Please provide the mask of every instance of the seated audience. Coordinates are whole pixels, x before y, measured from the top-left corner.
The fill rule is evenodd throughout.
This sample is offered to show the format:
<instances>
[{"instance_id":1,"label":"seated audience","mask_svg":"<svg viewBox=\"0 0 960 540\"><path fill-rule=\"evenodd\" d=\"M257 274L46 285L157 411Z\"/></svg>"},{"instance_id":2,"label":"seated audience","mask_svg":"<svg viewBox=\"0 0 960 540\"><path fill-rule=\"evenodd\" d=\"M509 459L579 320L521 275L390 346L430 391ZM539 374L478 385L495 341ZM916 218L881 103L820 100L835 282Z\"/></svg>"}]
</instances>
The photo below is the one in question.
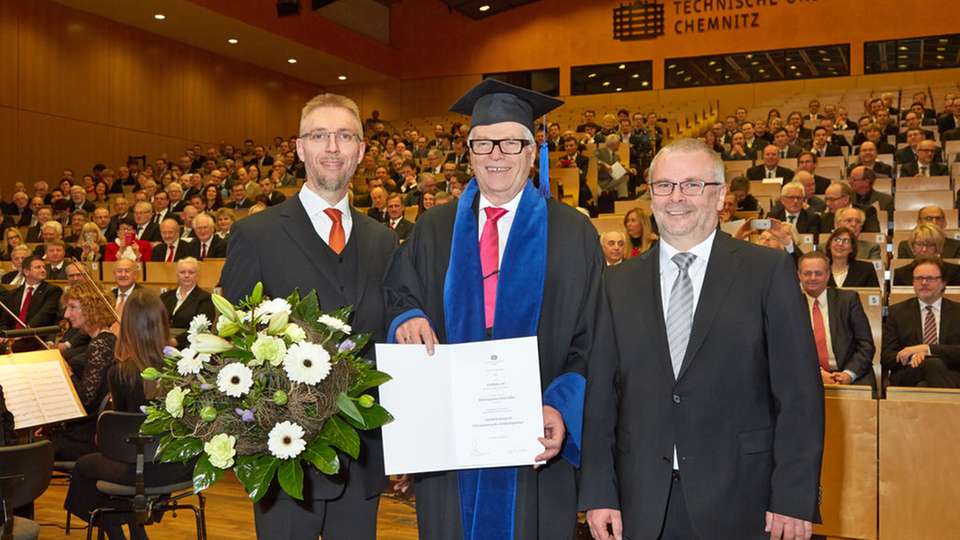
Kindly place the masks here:
<instances>
[{"instance_id":1,"label":"seated audience","mask_svg":"<svg viewBox=\"0 0 960 540\"><path fill-rule=\"evenodd\" d=\"M176 220L169 218L161 222L159 226L162 242L152 248L151 261L175 262L188 257L197 257L199 254L198 243L181 237L181 226Z\"/></svg>"},{"instance_id":2,"label":"seated audience","mask_svg":"<svg viewBox=\"0 0 960 540\"><path fill-rule=\"evenodd\" d=\"M105 255L107 241L100 228L96 222L89 222L84 225L79 239L74 247L74 252L79 251L79 259L86 262L97 262L102 261Z\"/></svg>"},{"instance_id":3,"label":"seated audience","mask_svg":"<svg viewBox=\"0 0 960 540\"><path fill-rule=\"evenodd\" d=\"M236 215L233 209L225 207L214 213L216 221L217 236L224 240L229 240L229 237L232 227L236 220ZM258 196L256 201L262 201L263 206L269 206L262 196Z\"/></svg>"},{"instance_id":4,"label":"seated audience","mask_svg":"<svg viewBox=\"0 0 960 540\"><path fill-rule=\"evenodd\" d=\"M835 287L858 288L867 287L880 288L876 270L872 263L856 259L857 255L855 247L857 242L855 233L846 227L841 225L836 228L831 234L824 249L831 263L830 269L831 273L828 286Z\"/></svg>"},{"instance_id":5,"label":"seated audience","mask_svg":"<svg viewBox=\"0 0 960 540\"><path fill-rule=\"evenodd\" d=\"M804 189L804 199L803 204L805 209L808 209L818 214L825 212L827 208L823 199L816 196L816 180L814 175L804 170L798 170L795 174L793 182L800 183Z\"/></svg>"},{"instance_id":6,"label":"seated audience","mask_svg":"<svg viewBox=\"0 0 960 540\"><path fill-rule=\"evenodd\" d=\"M894 270L892 284L896 286L908 286L913 284L913 271L919 259L935 258L942 261L942 279L947 286L955 286L960 285L960 266L942 260L942 255L945 238L941 229L936 225L929 223L920 223L913 229L908 240L911 250L916 258L912 263Z\"/></svg>"},{"instance_id":7,"label":"seated audience","mask_svg":"<svg viewBox=\"0 0 960 540\"><path fill-rule=\"evenodd\" d=\"M139 282L141 274L141 268L139 264L130 259L120 259L114 266L114 280L117 286L112 289L111 293L115 299L114 308L117 313L121 315L126 299L135 291L142 288Z\"/></svg>"},{"instance_id":8,"label":"seated audience","mask_svg":"<svg viewBox=\"0 0 960 540\"><path fill-rule=\"evenodd\" d=\"M124 259L145 262L150 261L152 248L149 241L136 239L136 225L131 221L124 221L119 224L116 240L106 245L104 257L104 261L116 261Z\"/></svg>"},{"instance_id":9,"label":"seated audience","mask_svg":"<svg viewBox=\"0 0 960 540\"><path fill-rule=\"evenodd\" d=\"M400 241L405 241L414 227L413 223L405 219L403 197L398 193L389 196L387 200L386 211L387 209L387 220L385 224L396 233Z\"/></svg>"},{"instance_id":10,"label":"seated audience","mask_svg":"<svg viewBox=\"0 0 960 540\"><path fill-rule=\"evenodd\" d=\"M846 182L834 182L828 188L824 196L826 209L821 216L821 232L828 232L833 230L835 223L835 216L841 209L853 206L852 202L856 194ZM864 213L864 222L861 228L866 232L880 232L879 219L876 209L872 206L855 206Z\"/></svg>"},{"instance_id":11,"label":"seated audience","mask_svg":"<svg viewBox=\"0 0 960 540\"><path fill-rule=\"evenodd\" d=\"M921 208L918 212L917 221L917 225L926 223L935 225L943 232L947 229L946 217L944 210L937 206L932 205ZM942 258L947 259L953 259L960 258L960 240L944 236L944 242L942 252ZM902 240L899 244L897 250L897 257L907 259L914 258L914 254L911 248L909 240Z\"/></svg>"},{"instance_id":12,"label":"seated audience","mask_svg":"<svg viewBox=\"0 0 960 540\"><path fill-rule=\"evenodd\" d=\"M930 140L924 140L919 143L917 147L917 161L903 164L900 169L900 177L910 177L949 176L950 172L947 164L935 162L935 157L938 150L937 142Z\"/></svg>"},{"instance_id":13,"label":"seated audience","mask_svg":"<svg viewBox=\"0 0 960 540\"><path fill-rule=\"evenodd\" d=\"M12 248L10 259L14 269L4 274L0 280L1 283L18 287L24 283L25 278L25 274L22 269L22 264L24 260L32 255L32 252L28 246L24 245L20 245Z\"/></svg>"},{"instance_id":14,"label":"seated audience","mask_svg":"<svg viewBox=\"0 0 960 540\"><path fill-rule=\"evenodd\" d=\"M826 177L816 174L816 170L818 158L815 154L809 151L801 151L797 157L797 168L794 175L804 172L809 173L813 178L814 192L807 195L820 194L824 194L832 180ZM794 180L798 180L795 176Z\"/></svg>"},{"instance_id":15,"label":"seated audience","mask_svg":"<svg viewBox=\"0 0 960 540\"><path fill-rule=\"evenodd\" d=\"M66 264L64 260L66 256L66 244L61 240L53 240L45 244L45 253L44 258L46 265L47 279L55 281L61 281L66 280Z\"/></svg>"},{"instance_id":16,"label":"seated audience","mask_svg":"<svg viewBox=\"0 0 960 540\"><path fill-rule=\"evenodd\" d=\"M199 272L199 261L193 257L188 257L180 260L176 263L177 287L163 293L160 297L169 316L169 326L173 329L184 330L176 337L178 348L183 348L187 346L187 336L186 331L194 317L199 314L204 314L211 323L215 322L216 313L210 294L198 286Z\"/></svg>"},{"instance_id":17,"label":"seated audience","mask_svg":"<svg viewBox=\"0 0 960 540\"><path fill-rule=\"evenodd\" d=\"M134 206L133 214L134 218L135 236L137 240L151 243L160 241L159 229L157 223L153 222L154 210L152 204L146 201L139 201Z\"/></svg>"},{"instance_id":18,"label":"seated audience","mask_svg":"<svg viewBox=\"0 0 960 540\"><path fill-rule=\"evenodd\" d=\"M872 206L876 203L878 203L880 210L886 211L890 216L894 210L894 201L892 196L886 193L879 192L873 188L876 180L876 173L872 170L862 166L853 168L849 176L849 183L855 194L854 204L862 207L867 206Z\"/></svg>"},{"instance_id":19,"label":"seated audience","mask_svg":"<svg viewBox=\"0 0 960 540\"><path fill-rule=\"evenodd\" d=\"M743 176L737 176L731 180L728 191L736 196L737 204L737 211L751 212L760 211L759 203L757 199L750 194L750 180Z\"/></svg>"},{"instance_id":20,"label":"seated audience","mask_svg":"<svg viewBox=\"0 0 960 540\"><path fill-rule=\"evenodd\" d=\"M828 286L831 273L829 258L822 252L814 251L801 256L798 267L798 275L807 300L819 360L821 377L824 384L860 384L876 386L872 365L875 348L870 325L857 293Z\"/></svg>"},{"instance_id":21,"label":"seated audience","mask_svg":"<svg viewBox=\"0 0 960 540\"><path fill-rule=\"evenodd\" d=\"M24 239L22 234L18 228L14 227L10 227L4 231L4 247L2 256L0 256L0 260L11 260L11 257L13 249L18 246L24 245Z\"/></svg>"},{"instance_id":22,"label":"seated audience","mask_svg":"<svg viewBox=\"0 0 960 540\"><path fill-rule=\"evenodd\" d=\"M226 255L227 241L215 234L215 224L214 219L210 214L204 213L196 216L193 220L193 228L198 244L198 260L204 260L207 258L224 258Z\"/></svg>"},{"instance_id":23,"label":"seated audience","mask_svg":"<svg viewBox=\"0 0 960 540\"><path fill-rule=\"evenodd\" d=\"M29 255L23 259L20 267L23 277L22 284L3 295L2 300L9 311L5 310L0 318L0 329L14 329L28 327L39 327L56 325L59 320L59 303L62 289L46 282L47 275L44 260L34 255ZM38 350L43 348L36 339L25 338L13 341L12 352L20 352ZM0 345L7 344L8 340L0 338ZM9 314L16 314L15 318Z\"/></svg>"},{"instance_id":24,"label":"seated audience","mask_svg":"<svg viewBox=\"0 0 960 540\"><path fill-rule=\"evenodd\" d=\"M164 348L168 344L167 315L162 303L154 293L145 290L131 296L126 314L121 323L114 356L114 347L110 346L110 357L104 384L109 393L115 411L140 413L143 406L162 396L156 382L143 380L139 374L148 367L159 369L163 366ZM94 449L94 453L89 453L78 460L72 474L64 505L68 512L86 521L95 507L114 507L114 502L100 493L96 486L98 480L124 484L133 484L135 480L135 465L115 462ZM148 463L143 467L146 486L178 482L191 479L194 464L177 464ZM90 526L102 525L110 540L125 539L122 525L127 525L133 539L147 539L143 525L138 525L131 512L100 513L100 522ZM108 444L129 444L124 441L97 441L100 448Z\"/></svg>"},{"instance_id":25,"label":"seated audience","mask_svg":"<svg viewBox=\"0 0 960 540\"><path fill-rule=\"evenodd\" d=\"M858 159L850 163L847 168L848 177L854 168L861 166L871 170L878 176L893 177L893 168L887 164L877 160L877 149L875 143L866 141L860 145L858 153Z\"/></svg>"},{"instance_id":26,"label":"seated audience","mask_svg":"<svg viewBox=\"0 0 960 540\"><path fill-rule=\"evenodd\" d=\"M629 259L640 255L649 250L657 239L652 227L652 221L650 215L640 208L633 208L628 210L624 217L625 243L624 259Z\"/></svg>"},{"instance_id":27,"label":"seated audience","mask_svg":"<svg viewBox=\"0 0 960 540\"><path fill-rule=\"evenodd\" d=\"M883 328L881 355L882 366L889 371L889 385L894 386L919 386L949 388L960 388L960 305L943 296L945 286L942 270L942 262L935 258L922 258L917 261L913 271L913 288L917 296L891 306Z\"/></svg>"},{"instance_id":28,"label":"seated audience","mask_svg":"<svg viewBox=\"0 0 960 540\"><path fill-rule=\"evenodd\" d=\"M113 363L116 336L110 332L110 327L116 320L92 283L79 281L72 284L63 295L65 309L64 316L72 326L81 330L90 337L82 360L83 372L73 374L74 383L78 396L88 415L80 420L68 422L62 431L51 431L50 436L53 442L57 460L74 461L82 456L96 451L94 439L97 415L103 410L108 392L107 373ZM159 330L155 327L151 332Z\"/></svg>"}]
</instances>

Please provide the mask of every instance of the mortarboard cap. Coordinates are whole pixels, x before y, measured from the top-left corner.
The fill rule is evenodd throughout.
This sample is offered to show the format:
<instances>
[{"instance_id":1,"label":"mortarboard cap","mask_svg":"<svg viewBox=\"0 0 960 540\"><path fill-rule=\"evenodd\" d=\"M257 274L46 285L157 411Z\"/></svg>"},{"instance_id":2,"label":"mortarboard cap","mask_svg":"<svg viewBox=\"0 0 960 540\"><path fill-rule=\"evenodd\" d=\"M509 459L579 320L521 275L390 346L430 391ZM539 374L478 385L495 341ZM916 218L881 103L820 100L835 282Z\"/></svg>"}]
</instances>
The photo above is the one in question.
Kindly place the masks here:
<instances>
[{"instance_id":1,"label":"mortarboard cap","mask_svg":"<svg viewBox=\"0 0 960 540\"><path fill-rule=\"evenodd\" d=\"M541 116L563 104L562 101L544 94L516 86L494 79L486 79L472 88L450 107L450 111L471 116L471 127L493 124L503 122L518 122L534 132L534 119Z\"/></svg>"}]
</instances>

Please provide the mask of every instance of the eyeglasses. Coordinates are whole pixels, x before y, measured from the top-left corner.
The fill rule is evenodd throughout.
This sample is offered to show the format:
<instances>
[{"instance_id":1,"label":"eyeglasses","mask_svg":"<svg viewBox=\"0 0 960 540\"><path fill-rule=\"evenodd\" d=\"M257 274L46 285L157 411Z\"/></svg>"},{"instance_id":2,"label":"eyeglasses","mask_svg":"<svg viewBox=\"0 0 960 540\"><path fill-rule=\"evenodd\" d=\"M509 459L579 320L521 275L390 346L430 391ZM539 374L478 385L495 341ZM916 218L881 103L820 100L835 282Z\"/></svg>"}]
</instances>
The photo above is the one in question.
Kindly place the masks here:
<instances>
[{"instance_id":1,"label":"eyeglasses","mask_svg":"<svg viewBox=\"0 0 960 540\"><path fill-rule=\"evenodd\" d=\"M477 155L488 155L492 153L495 147L499 148L502 154L509 155L516 155L521 153L524 148L533 142L523 139L475 139L467 142L471 151Z\"/></svg>"},{"instance_id":2,"label":"eyeglasses","mask_svg":"<svg viewBox=\"0 0 960 540\"><path fill-rule=\"evenodd\" d=\"M803 196L791 195L789 196L782 196L781 199L783 199L793 201L799 201L805 199L805 197Z\"/></svg>"},{"instance_id":3,"label":"eyeglasses","mask_svg":"<svg viewBox=\"0 0 960 540\"><path fill-rule=\"evenodd\" d=\"M921 283L928 282L928 283L937 282L943 278L940 276L913 276L913 283Z\"/></svg>"},{"instance_id":4,"label":"eyeglasses","mask_svg":"<svg viewBox=\"0 0 960 540\"><path fill-rule=\"evenodd\" d=\"M323 143L329 141L332 136L338 145L348 145L354 143L359 140L359 136L356 134L347 130L340 130L333 132L319 129L300 135L300 137L305 139L311 143Z\"/></svg>"},{"instance_id":5,"label":"eyeglasses","mask_svg":"<svg viewBox=\"0 0 960 540\"><path fill-rule=\"evenodd\" d=\"M932 242L915 242L911 244L914 250L921 249L936 249L937 244Z\"/></svg>"},{"instance_id":6,"label":"eyeglasses","mask_svg":"<svg viewBox=\"0 0 960 540\"><path fill-rule=\"evenodd\" d=\"M837 237L832 240L832 243L840 245L849 245L852 243L850 238L844 237Z\"/></svg>"},{"instance_id":7,"label":"eyeglasses","mask_svg":"<svg viewBox=\"0 0 960 540\"><path fill-rule=\"evenodd\" d=\"M718 186L724 184L721 182L708 182L701 180L687 180L678 183L665 180L651 182L650 186L652 194L658 196L670 196L678 185L680 190L683 195L692 196L697 196L702 194L707 186Z\"/></svg>"}]
</instances>

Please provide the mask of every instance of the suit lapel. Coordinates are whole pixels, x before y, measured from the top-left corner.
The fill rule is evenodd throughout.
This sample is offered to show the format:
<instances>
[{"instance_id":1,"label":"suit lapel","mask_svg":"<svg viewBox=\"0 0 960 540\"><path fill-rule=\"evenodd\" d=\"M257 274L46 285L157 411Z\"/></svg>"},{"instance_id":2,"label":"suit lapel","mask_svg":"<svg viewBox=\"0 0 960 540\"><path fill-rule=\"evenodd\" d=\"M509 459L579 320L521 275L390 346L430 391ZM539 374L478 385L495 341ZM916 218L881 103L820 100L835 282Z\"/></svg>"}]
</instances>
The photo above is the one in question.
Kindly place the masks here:
<instances>
[{"instance_id":1,"label":"suit lapel","mask_svg":"<svg viewBox=\"0 0 960 540\"><path fill-rule=\"evenodd\" d=\"M665 322L661 289L661 271L659 263L660 257L660 244L658 243L641 257L650 257L653 265L644 265L643 268L649 268L651 275L647 277L654 303L653 320L655 324L654 330L656 358L662 359L660 364L670 378L673 379L673 370Z\"/></svg>"},{"instance_id":2,"label":"suit lapel","mask_svg":"<svg viewBox=\"0 0 960 540\"><path fill-rule=\"evenodd\" d=\"M834 353L834 357L839 360L840 356L835 348L838 341L836 337L840 335L840 315L841 311L839 307L839 298L836 290L829 288L827 290L827 305L831 338L832 343L828 344ZM842 368L838 362L838 368Z\"/></svg>"},{"instance_id":3,"label":"suit lapel","mask_svg":"<svg viewBox=\"0 0 960 540\"><path fill-rule=\"evenodd\" d=\"M339 283L336 277L320 257L319 250L327 248L323 239L318 236L303 206L298 197L294 197L290 203L281 206L282 228L298 247L306 259L334 286L334 290L339 290Z\"/></svg>"},{"instance_id":4,"label":"suit lapel","mask_svg":"<svg viewBox=\"0 0 960 540\"><path fill-rule=\"evenodd\" d=\"M366 232L366 227L370 225L360 215L352 206L349 211L352 213L353 224L349 242L355 242L355 254L358 262L357 269L356 297L353 305L355 311L360 304L367 288L369 264L364 264L364 257L371 256L373 251L371 245L373 235Z\"/></svg>"},{"instance_id":5,"label":"suit lapel","mask_svg":"<svg viewBox=\"0 0 960 540\"><path fill-rule=\"evenodd\" d=\"M681 368L677 380L683 377L694 357L703 343L717 314L724 305L724 299L735 277L738 273L739 261L735 256L738 247L737 241L718 231L715 238L695 313L690 337Z\"/></svg>"},{"instance_id":6,"label":"suit lapel","mask_svg":"<svg viewBox=\"0 0 960 540\"><path fill-rule=\"evenodd\" d=\"M920 301L915 297L907 301L910 305L907 315L908 317L908 327L913 333L914 337L915 338L909 341L916 343L923 343L923 325L920 314Z\"/></svg>"}]
</instances>

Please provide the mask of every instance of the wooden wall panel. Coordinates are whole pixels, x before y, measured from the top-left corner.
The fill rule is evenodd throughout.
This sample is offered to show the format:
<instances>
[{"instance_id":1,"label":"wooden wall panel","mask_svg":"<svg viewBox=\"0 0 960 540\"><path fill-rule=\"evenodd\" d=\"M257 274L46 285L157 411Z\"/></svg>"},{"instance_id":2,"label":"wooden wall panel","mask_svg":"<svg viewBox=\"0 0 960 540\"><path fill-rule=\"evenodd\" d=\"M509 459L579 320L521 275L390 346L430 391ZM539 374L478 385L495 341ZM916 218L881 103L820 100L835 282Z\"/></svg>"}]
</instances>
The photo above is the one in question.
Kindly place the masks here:
<instances>
[{"instance_id":1,"label":"wooden wall panel","mask_svg":"<svg viewBox=\"0 0 960 540\"><path fill-rule=\"evenodd\" d=\"M239 145L245 137L266 143L276 135L288 136L296 132L301 106L318 91L316 86L69 8L47 0L0 3L0 139L3 147L0 163L0 188L12 186L15 181L56 180L64 168L87 172L97 161L117 168L128 155L147 154L151 161L164 154L174 159L195 142L206 148L227 143Z\"/></svg>"}]
</instances>

